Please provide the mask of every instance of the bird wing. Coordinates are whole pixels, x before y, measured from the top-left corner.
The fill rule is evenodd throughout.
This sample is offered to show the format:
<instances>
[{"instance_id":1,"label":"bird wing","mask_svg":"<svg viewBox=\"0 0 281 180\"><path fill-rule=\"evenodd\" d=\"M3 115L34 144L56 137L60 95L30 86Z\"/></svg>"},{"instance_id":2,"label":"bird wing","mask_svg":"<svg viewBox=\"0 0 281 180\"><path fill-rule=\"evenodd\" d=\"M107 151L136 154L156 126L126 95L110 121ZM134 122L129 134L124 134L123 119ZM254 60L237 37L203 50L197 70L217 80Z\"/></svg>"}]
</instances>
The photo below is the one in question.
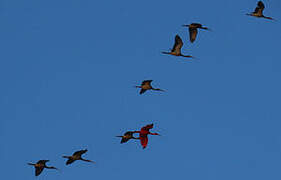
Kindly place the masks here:
<instances>
[{"instance_id":1,"label":"bird wing","mask_svg":"<svg viewBox=\"0 0 281 180\"><path fill-rule=\"evenodd\" d=\"M181 49L183 45L182 39L181 39L179 35L176 35L175 38L174 46L173 47L172 52L175 52L177 54L181 54Z\"/></svg>"},{"instance_id":2,"label":"bird wing","mask_svg":"<svg viewBox=\"0 0 281 180\"><path fill-rule=\"evenodd\" d=\"M134 132L132 131L127 131L123 136L121 140L121 143L124 143L128 141L133 138L135 138L133 136Z\"/></svg>"},{"instance_id":3,"label":"bird wing","mask_svg":"<svg viewBox=\"0 0 281 180\"><path fill-rule=\"evenodd\" d=\"M261 15L262 14L265 7L262 1L260 1L257 3L257 7L255 9L254 13L257 13Z\"/></svg>"},{"instance_id":4,"label":"bird wing","mask_svg":"<svg viewBox=\"0 0 281 180\"><path fill-rule=\"evenodd\" d=\"M44 164L50 160L39 160L39 162L38 160L36 164Z\"/></svg>"},{"instance_id":5,"label":"bird wing","mask_svg":"<svg viewBox=\"0 0 281 180\"><path fill-rule=\"evenodd\" d=\"M88 151L86 148L85 150L83 150L77 151L73 153L73 156L80 156Z\"/></svg>"},{"instance_id":6,"label":"bird wing","mask_svg":"<svg viewBox=\"0 0 281 180\"><path fill-rule=\"evenodd\" d=\"M122 138L120 143L122 143L120 144L125 143L131 139L131 138L126 137L122 137Z\"/></svg>"},{"instance_id":7,"label":"bird wing","mask_svg":"<svg viewBox=\"0 0 281 180\"><path fill-rule=\"evenodd\" d=\"M74 161L76 161L71 158L69 158L66 163L66 165L68 165L74 162Z\"/></svg>"},{"instance_id":8,"label":"bird wing","mask_svg":"<svg viewBox=\"0 0 281 180\"><path fill-rule=\"evenodd\" d=\"M126 131L128 132L124 133L124 136L132 136L134 132L132 131Z\"/></svg>"},{"instance_id":9,"label":"bird wing","mask_svg":"<svg viewBox=\"0 0 281 180\"><path fill-rule=\"evenodd\" d=\"M202 24L198 23L193 23L190 25L194 28L201 28L202 26Z\"/></svg>"},{"instance_id":10,"label":"bird wing","mask_svg":"<svg viewBox=\"0 0 281 180\"><path fill-rule=\"evenodd\" d=\"M41 166L39 167L35 167L35 176L36 176L40 175L44 168L45 167Z\"/></svg>"},{"instance_id":11,"label":"bird wing","mask_svg":"<svg viewBox=\"0 0 281 180\"><path fill-rule=\"evenodd\" d=\"M141 146L142 144L143 149L146 148L146 147L148 143L148 139L147 135L143 136L140 136Z\"/></svg>"},{"instance_id":12,"label":"bird wing","mask_svg":"<svg viewBox=\"0 0 281 180\"><path fill-rule=\"evenodd\" d=\"M141 131L148 131L153 128L153 124L148 124L150 125L147 125L141 128Z\"/></svg>"},{"instance_id":13,"label":"bird wing","mask_svg":"<svg viewBox=\"0 0 281 180\"><path fill-rule=\"evenodd\" d=\"M190 41L193 43L195 41L197 34L197 28L189 28Z\"/></svg>"},{"instance_id":14,"label":"bird wing","mask_svg":"<svg viewBox=\"0 0 281 180\"><path fill-rule=\"evenodd\" d=\"M144 80L141 85L143 86L144 85L150 85L153 80Z\"/></svg>"},{"instance_id":15,"label":"bird wing","mask_svg":"<svg viewBox=\"0 0 281 180\"><path fill-rule=\"evenodd\" d=\"M145 89L141 89L140 92L140 94L142 94L147 90Z\"/></svg>"}]
</instances>

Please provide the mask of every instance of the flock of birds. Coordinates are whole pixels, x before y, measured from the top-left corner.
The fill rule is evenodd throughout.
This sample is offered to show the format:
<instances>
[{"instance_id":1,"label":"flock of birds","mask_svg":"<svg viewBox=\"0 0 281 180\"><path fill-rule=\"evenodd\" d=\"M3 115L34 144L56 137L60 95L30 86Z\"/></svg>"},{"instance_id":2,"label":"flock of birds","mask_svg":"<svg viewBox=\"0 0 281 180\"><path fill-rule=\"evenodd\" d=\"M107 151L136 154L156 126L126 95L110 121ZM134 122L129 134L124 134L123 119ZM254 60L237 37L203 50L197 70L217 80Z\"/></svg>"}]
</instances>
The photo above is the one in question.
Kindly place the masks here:
<instances>
[{"instance_id":1,"label":"flock of birds","mask_svg":"<svg viewBox=\"0 0 281 180\"><path fill-rule=\"evenodd\" d=\"M121 138L121 144L127 142L131 139L133 139L140 140L141 146L142 144L143 149L147 147L148 141L148 135L160 135L157 133L151 133L149 130L153 128L153 124L149 124L143 127L142 127L140 131L128 131L124 133L124 134L120 136L115 136ZM193 58L193 56L189 55L185 55L181 54L181 49L183 45L183 42L179 35L175 35L175 42L171 51L169 52L161 52L164 54L168 54L176 56L180 56L189 58ZM70 156L62 156L63 158L67 158L66 165L72 164L75 161L80 160L82 161L94 163L94 161L81 158L83 157L81 156L89 150L86 149L84 150L80 150L75 152ZM189 29L190 42L193 43L196 39L198 33L198 29L210 30L209 28L205 27L198 23L194 23L187 25L183 25L184 27L188 27ZM44 169L44 168L49 169L54 169L59 170L55 167L51 166L47 166L46 163L50 161L48 160L40 160L36 163L29 163L27 164L35 167L35 176L37 176L41 174ZM263 2L262 1L258 1L257 6L254 11L254 12L246 14L247 15L259 18L263 18L271 20L275 20L273 18L269 17L263 15L263 11L265 7ZM157 88L153 88L151 84L152 80L144 80L140 86L136 86L136 88L140 88L140 94L144 94L147 90L164 91L164 90ZM139 137L134 137L135 132L139 134Z\"/></svg>"}]
</instances>

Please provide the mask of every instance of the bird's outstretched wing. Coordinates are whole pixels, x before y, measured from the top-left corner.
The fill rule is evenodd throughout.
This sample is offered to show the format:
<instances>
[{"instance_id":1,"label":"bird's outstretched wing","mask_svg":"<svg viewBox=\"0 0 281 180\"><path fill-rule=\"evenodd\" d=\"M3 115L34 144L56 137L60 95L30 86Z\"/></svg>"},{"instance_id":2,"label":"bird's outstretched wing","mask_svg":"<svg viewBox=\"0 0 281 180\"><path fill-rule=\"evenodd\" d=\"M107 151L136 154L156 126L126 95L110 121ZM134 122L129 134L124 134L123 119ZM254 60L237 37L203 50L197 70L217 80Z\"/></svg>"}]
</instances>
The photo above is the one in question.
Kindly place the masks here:
<instances>
[{"instance_id":1,"label":"bird's outstretched wing","mask_svg":"<svg viewBox=\"0 0 281 180\"><path fill-rule=\"evenodd\" d=\"M144 80L141 85L143 86L144 85L150 85L153 80Z\"/></svg>"},{"instance_id":2,"label":"bird's outstretched wing","mask_svg":"<svg viewBox=\"0 0 281 180\"><path fill-rule=\"evenodd\" d=\"M83 150L77 151L73 153L73 156L80 156L88 151L86 148L85 150Z\"/></svg>"},{"instance_id":3,"label":"bird's outstretched wing","mask_svg":"<svg viewBox=\"0 0 281 180\"><path fill-rule=\"evenodd\" d=\"M181 54L181 49L183 45L183 42L179 35L176 35L175 38L174 46L173 47L172 52L175 52L177 54Z\"/></svg>"},{"instance_id":4,"label":"bird's outstretched wing","mask_svg":"<svg viewBox=\"0 0 281 180\"><path fill-rule=\"evenodd\" d=\"M123 137L122 138L120 143L122 144L125 143L129 141L129 138Z\"/></svg>"},{"instance_id":5,"label":"bird's outstretched wing","mask_svg":"<svg viewBox=\"0 0 281 180\"><path fill-rule=\"evenodd\" d=\"M195 41L197 34L198 33L197 28L189 28L189 34L191 43L193 43Z\"/></svg>"},{"instance_id":6,"label":"bird's outstretched wing","mask_svg":"<svg viewBox=\"0 0 281 180\"><path fill-rule=\"evenodd\" d=\"M74 162L74 161L76 161L71 158L69 158L66 163L66 165L68 165Z\"/></svg>"},{"instance_id":7,"label":"bird's outstretched wing","mask_svg":"<svg viewBox=\"0 0 281 180\"><path fill-rule=\"evenodd\" d=\"M128 132L124 133L124 136L132 136L134 133L134 131L126 131Z\"/></svg>"},{"instance_id":8,"label":"bird's outstretched wing","mask_svg":"<svg viewBox=\"0 0 281 180\"><path fill-rule=\"evenodd\" d=\"M38 163L36 164L46 164L44 163L49 162L49 160L40 160L36 162Z\"/></svg>"},{"instance_id":9,"label":"bird's outstretched wing","mask_svg":"<svg viewBox=\"0 0 281 180\"><path fill-rule=\"evenodd\" d=\"M146 92L146 89L141 89L140 92L140 94L144 94L142 93Z\"/></svg>"},{"instance_id":10,"label":"bird's outstretched wing","mask_svg":"<svg viewBox=\"0 0 281 180\"><path fill-rule=\"evenodd\" d=\"M128 141L133 137L133 133L135 132L132 131L127 131L126 134L125 132L123 136L116 136L118 137L122 137L122 138L120 143L123 144L121 143L126 143Z\"/></svg>"},{"instance_id":11,"label":"bird's outstretched wing","mask_svg":"<svg viewBox=\"0 0 281 180\"><path fill-rule=\"evenodd\" d=\"M146 149L146 147L148 143L148 138L146 134L145 136L141 136L140 139L141 144L144 150L145 147Z\"/></svg>"},{"instance_id":12,"label":"bird's outstretched wing","mask_svg":"<svg viewBox=\"0 0 281 180\"><path fill-rule=\"evenodd\" d=\"M257 3L257 7L255 9L254 13L261 14L262 14L265 7L262 1L260 1Z\"/></svg>"},{"instance_id":13,"label":"bird's outstretched wing","mask_svg":"<svg viewBox=\"0 0 281 180\"><path fill-rule=\"evenodd\" d=\"M35 167L35 176L36 176L40 175L44 168L45 167L41 166L39 167Z\"/></svg>"},{"instance_id":14,"label":"bird's outstretched wing","mask_svg":"<svg viewBox=\"0 0 281 180\"><path fill-rule=\"evenodd\" d=\"M147 125L141 128L141 131L148 131L153 128L153 124L148 124L150 125Z\"/></svg>"}]
</instances>

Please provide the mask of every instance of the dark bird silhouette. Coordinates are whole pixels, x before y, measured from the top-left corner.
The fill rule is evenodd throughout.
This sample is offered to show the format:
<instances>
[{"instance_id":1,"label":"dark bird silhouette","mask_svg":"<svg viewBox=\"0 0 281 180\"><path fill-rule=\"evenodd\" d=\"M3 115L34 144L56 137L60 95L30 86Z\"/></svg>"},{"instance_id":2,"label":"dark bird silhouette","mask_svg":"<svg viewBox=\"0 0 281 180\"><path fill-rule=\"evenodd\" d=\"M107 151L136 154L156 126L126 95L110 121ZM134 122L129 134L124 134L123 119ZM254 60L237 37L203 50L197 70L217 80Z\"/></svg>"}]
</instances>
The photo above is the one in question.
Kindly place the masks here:
<instances>
[{"instance_id":1,"label":"dark bird silhouette","mask_svg":"<svg viewBox=\"0 0 281 180\"><path fill-rule=\"evenodd\" d=\"M177 35L175 36L175 40L172 50L169 52L161 52L164 54L168 54L176 56L179 56L191 58L193 57L189 55L185 55L181 54L181 49L183 45L183 42L179 35Z\"/></svg>"},{"instance_id":2,"label":"dark bird silhouette","mask_svg":"<svg viewBox=\"0 0 281 180\"><path fill-rule=\"evenodd\" d=\"M263 13L263 11L265 7L262 1L258 1L257 6L254 11L254 12L246 14L247 15L255 17L268 19L273 20L274 20L273 18L264 16Z\"/></svg>"},{"instance_id":3,"label":"dark bird silhouette","mask_svg":"<svg viewBox=\"0 0 281 180\"><path fill-rule=\"evenodd\" d=\"M141 142L141 144L144 150L144 147L145 149L148 143L148 138L147 136L148 134L153 135L160 135L157 133L151 133L150 130L151 129L153 128L153 124L148 124L150 125L147 125L143 127L142 127L140 131L135 131L135 133L139 133L139 138Z\"/></svg>"},{"instance_id":4,"label":"dark bird silhouette","mask_svg":"<svg viewBox=\"0 0 281 180\"><path fill-rule=\"evenodd\" d=\"M136 86L136 88L141 88L140 93L141 94L142 94L146 91L149 90L164 91L164 90L158 88L154 88L151 86L151 82L154 80L144 80L141 85L142 86Z\"/></svg>"},{"instance_id":5,"label":"dark bird silhouette","mask_svg":"<svg viewBox=\"0 0 281 180\"><path fill-rule=\"evenodd\" d=\"M132 135L136 132L132 131L127 131L126 134L125 132L123 136L115 136L117 137L121 137L122 138L120 143L123 144L121 143L125 143L131 139L139 139L135 137Z\"/></svg>"},{"instance_id":6,"label":"dark bird silhouette","mask_svg":"<svg viewBox=\"0 0 281 180\"><path fill-rule=\"evenodd\" d=\"M72 156L63 156L61 157L66 158L68 159L66 163L66 165L68 165L72 163L77 160L81 160L83 161L90 162L94 163L94 161L83 159L81 156L89 150L86 149L84 150L82 150L74 152Z\"/></svg>"},{"instance_id":7,"label":"dark bird silhouette","mask_svg":"<svg viewBox=\"0 0 281 180\"><path fill-rule=\"evenodd\" d=\"M201 26L203 25L198 23L197 23L193 23L189 25L183 25L184 27L188 27L189 29L190 42L193 43L195 40L197 36L198 32L197 28L198 29L201 29L210 30L209 28Z\"/></svg>"},{"instance_id":8,"label":"dark bird silhouette","mask_svg":"<svg viewBox=\"0 0 281 180\"><path fill-rule=\"evenodd\" d=\"M45 168L50 169L54 169L58 170L58 169L52 166L50 167L46 165L46 162L49 162L49 160L39 160L36 164L30 163L27 164L30 165L31 165L35 167L35 176L37 176L41 174L41 173L44 169Z\"/></svg>"}]
</instances>

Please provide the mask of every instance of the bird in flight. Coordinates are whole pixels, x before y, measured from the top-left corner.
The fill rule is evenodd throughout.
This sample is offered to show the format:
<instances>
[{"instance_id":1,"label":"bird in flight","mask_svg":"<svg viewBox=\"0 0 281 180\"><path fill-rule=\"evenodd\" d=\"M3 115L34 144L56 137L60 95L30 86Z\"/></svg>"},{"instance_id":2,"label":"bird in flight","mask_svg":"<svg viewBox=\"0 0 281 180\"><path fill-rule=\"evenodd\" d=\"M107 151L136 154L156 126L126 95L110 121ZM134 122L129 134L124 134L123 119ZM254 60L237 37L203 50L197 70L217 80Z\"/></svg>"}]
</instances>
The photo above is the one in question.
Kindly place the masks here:
<instances>
[{"instance_id":1,"label":"bird in flight","mask_svg":"<svg viewBox=\"0 0 281 180\"><path fill-rule=\"evenodd\" d=\"M72 163L77 160L81 160L83 161L90 162L94 163L94 161L83 159L81 156L89 150L86 149L84 150L82 150L74 152L72 156L63 156L61 157L66 158L68 159L66 163L66 165L68 165Z\"/></svg>"},{"instance_id":2,"label":"bird in flight","mask_svg":"<svg viewBox=\"0 0 281 180\"><path fill-rule=\"evenodd\" d=\"M134 131L126 131L128 132L124 133L124 135L120 136L115 136L117 137L121 137L122 138L120 143L123 144L121 143L125 143L131 139L140 139L135 137L132 135L136 132Z\"/></svg>"},{"instance_id":3,"label":"bird in flight","mask_svg":"<svg viewBox=\"0 0 281 180\"><path fill-rule=\"evenodd\" d=\"M149 90L164 91L164 90L158 88L154 88L151 86L151 82L154 80L144 80L141 85L142 86L134 86L137 88L141 88L140 93L141 94L142 94L146 91Z\"/></svg>"},{"instance_id":4,"label":"bird in flight","mask_svg":"<svg viewBox=\"0 0 281 180\"><path fill-rule=\"evenodd\" d=\"M139 137L141 144L144 150L144 147L145 149L148 143L148 138L147 136L148 134L153 135L160 135L157 133L151 133L150 130L151 129L153 128L153 124L148 124L150 125L147 125L143 127L142 127L140 131L135 131L135 133L139 133Z\"/></svg>"},{"instance_id":5,"label":"bird in flight","mask_svg":"<svg viewBox=\"0 0 281 180\"><path fill-rule=\"evenodd\" d=\"M28 165L31 165L35 167L35 176L37 176L41 174L41 173L44 169L45 168L50 169L54 169L58 170L58 169L52 166L50 167L46 165L46 162L49 162L49 160L39 160L36 164L32 163L28 163Z\"/></svg>"},{"instance_id":6,"label":"bird in flight","mask_svg":"<svg viewBox=\"0 0 281 180\"><path fill-rule=\"evenodd\" d=\"M189 29L190 42L193 43L195 41L198 31L197 29L201 29L210 30L209 28L205 27L202 26L202 24L196 23L192 23L189 25L181 25L184 27L188 27Z\"/></svg>"},{"instance_id":7,"label":"bird in flight","mask_svg":"<svg viewBox=\"0 0 281 180\"><path fill-rule=\"evenodd\" d=\"M274 20L273 18L264 16L263 13L263 11L265 7L264 3L262 1L258 1L257 6L255 9L255 11L251 13L245 14L247 15L256 17L260 18L271 19L269 20Z\"/></svg>"},{"instance_id":8,"label":"bird in flight","mask_svg":"<svg viewBox=\"0 0 281 180\"><path fill-rule=\"evenodd\" d=\"M193 57L189 55L185 55L181 54L181 49L183 45L183 42L179 35L177 35L175 36L175 40L172 50L169 52L161 52L164 54L168 54L176 56L180 56L190 58L191 58Z\"/></svg>"}]
</instances>

